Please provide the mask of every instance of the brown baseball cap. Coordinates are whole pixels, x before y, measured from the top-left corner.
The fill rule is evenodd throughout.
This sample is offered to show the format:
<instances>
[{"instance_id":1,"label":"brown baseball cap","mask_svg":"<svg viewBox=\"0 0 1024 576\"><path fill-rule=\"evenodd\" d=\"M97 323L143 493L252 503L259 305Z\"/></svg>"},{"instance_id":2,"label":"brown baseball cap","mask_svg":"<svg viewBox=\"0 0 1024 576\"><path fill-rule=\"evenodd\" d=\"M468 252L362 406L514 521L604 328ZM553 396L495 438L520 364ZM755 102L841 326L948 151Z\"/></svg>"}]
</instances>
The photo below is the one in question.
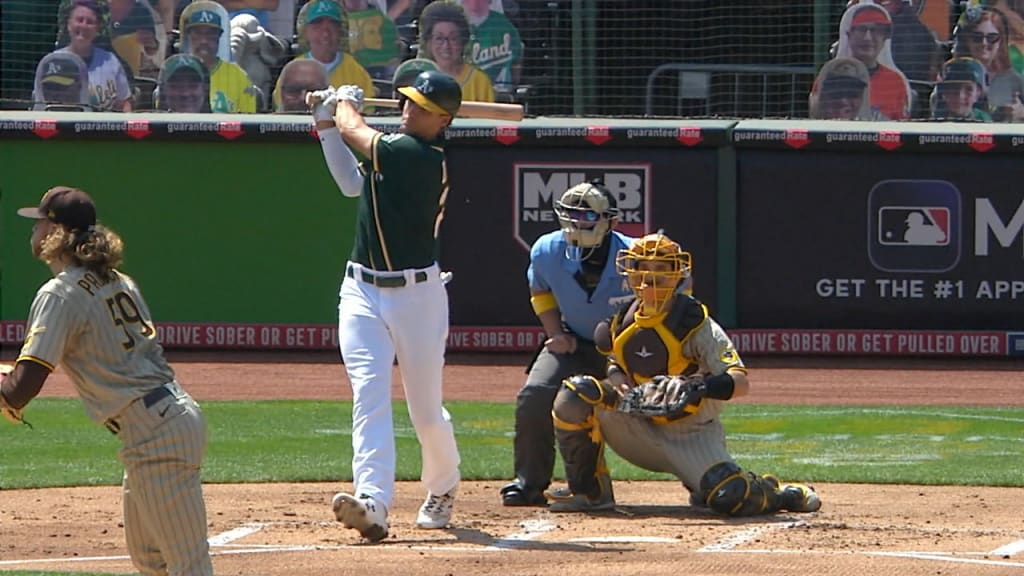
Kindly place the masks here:
<instances>
[{"instance_id":1,"label":"brown baseball cap","mask_svg":"<svg viewBox=\"0 0 1024 576\"><path fill-rule=\"evenodd\" d=\"M22 208L17 211L18 215L32 219L47 219L55 223L66 226L71 229L85 229L96 224L96 207L90 196L85 192L76 188L65 186L57 186L48 190L43 196L39 206Z\"/></svg>"}]
</instances>

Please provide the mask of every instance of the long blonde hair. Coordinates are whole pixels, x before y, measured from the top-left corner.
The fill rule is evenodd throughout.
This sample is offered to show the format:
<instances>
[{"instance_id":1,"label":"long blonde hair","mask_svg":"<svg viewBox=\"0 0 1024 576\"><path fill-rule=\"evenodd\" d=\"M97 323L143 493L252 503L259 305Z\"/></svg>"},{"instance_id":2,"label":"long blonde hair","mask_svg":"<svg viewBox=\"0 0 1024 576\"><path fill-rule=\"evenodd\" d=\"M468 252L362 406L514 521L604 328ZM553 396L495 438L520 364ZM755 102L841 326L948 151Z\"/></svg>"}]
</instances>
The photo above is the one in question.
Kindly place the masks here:
<instances>
[{"instance_id":1,"label":"long blonde hair","mask_svg":"<svg viewBox=\"0 0 1024 576\"><path fill-rule=\"evenodd\" d=\"M85 268L104 279L109 279L112 273L123 261L124 242L118 234L102 225L97 224L82 230L72 230L62 225L56 225L41 243L39 257L47 263L62 260L69 264Z\"/></svg>"}]
</instances>

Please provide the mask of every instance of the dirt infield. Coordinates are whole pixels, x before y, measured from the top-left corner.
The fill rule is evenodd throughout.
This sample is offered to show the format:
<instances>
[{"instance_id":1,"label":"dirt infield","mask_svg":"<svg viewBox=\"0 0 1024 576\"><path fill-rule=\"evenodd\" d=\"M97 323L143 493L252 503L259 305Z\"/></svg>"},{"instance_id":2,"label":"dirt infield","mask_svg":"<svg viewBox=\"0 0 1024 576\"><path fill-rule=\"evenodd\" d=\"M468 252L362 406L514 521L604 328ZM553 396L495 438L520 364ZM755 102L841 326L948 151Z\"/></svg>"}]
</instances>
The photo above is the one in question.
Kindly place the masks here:
<instances>
[{"instance_id":1,"label":"dirt infield","mask_svg":"<svg viewBox=\"0 0 1024 576\"><path fill-rule=\"evenodd\" d=\"M685 492L673 482L616 482L617 509L594 516L553 514L541 509L506 509L498 505L499 482L464 482L451 530L417 531L412 522L423 492L417 483L400 483L393 508L391 536L381 545L360 544L356 534L335 523L328 504L333 493L351 486L315 483L206 486L216 572L221 575L314 576L343 574L474 575L493 574L588 576L634 574L670 575L797 574L999 575L1024 573L1024 489L818 484L824 504L819 513L738 520L722 519L685 506ZM1007 360L980 361L807 359L751 358L753 393L737 402L752 403L979 405L1024 405L1020 392L1024 362ZM3 491L0 495L0 569L132 572L124 553L119 487ZM170 355L180 379L199 401L250 398L338 399L351 397L343 370L335 354L174 354ZM524 357L503 355L450 358L446 373L446 397L452 399L511 401L522 381ZM65 376L59 372L44 387L44 396L75 395ZM956 387L935 384L956 380Z\"/></svg>"}]
</instances>

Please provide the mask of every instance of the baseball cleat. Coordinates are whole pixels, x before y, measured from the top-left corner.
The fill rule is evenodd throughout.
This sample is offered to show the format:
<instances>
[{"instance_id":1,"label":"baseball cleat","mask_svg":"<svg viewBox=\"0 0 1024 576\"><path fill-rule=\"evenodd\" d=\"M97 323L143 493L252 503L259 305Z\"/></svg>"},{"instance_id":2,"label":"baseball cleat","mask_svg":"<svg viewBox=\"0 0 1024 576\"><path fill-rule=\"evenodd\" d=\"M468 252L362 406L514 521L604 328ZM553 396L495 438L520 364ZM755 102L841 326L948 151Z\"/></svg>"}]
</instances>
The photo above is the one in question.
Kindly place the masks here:
<instances>
[{"instance_id":1,"label":"baseball cleat","mask_svg":"<svg viewBox=\"0 0 1024 576\"><path fill-rule=\"evenodd\" d=\"M547 507L547 500L541 491L528 489L524 488L518 481L507 484L500 491L503 506L514 507L534 506L543 507Z\"/></svg>"},{"instance_id":2,"label":"baseball cleat","mask_svg":"<svg viewBox=\"0 0 1024 576\"><path fill-rule=\"evenodd\" d=\"M336 518L347 528L355 529L365 538L371 542L379 542L388 536L387 509L368 495L361 495L357 497L344 493L338 493L333 498L332 505Z\"/></svg>"},{"instance_id":3,"label":"baseball cleat","mask_svg":"<svg viewBox=\"0 0 1024 576\"><path fill-rule=\"evenodd\" d=\"M425 529L441 529L447 527L451 520L457 488L454 488L447 493L439 496L430 492L419 510L416 521L417 527Z\"/></svg>"},{"instance_id":4,"label":"baseball cleat","mask_svg":"<svg viewBox=\"0 0 1024 576\"><path fill-rule=\"evenodd\" d=\"M821 502L819 497L811 486L797 483L791 483L782 485L779 494L781 501L781 508L793 512L814 512L820 509Z\"/></svg>"}]
</instances>

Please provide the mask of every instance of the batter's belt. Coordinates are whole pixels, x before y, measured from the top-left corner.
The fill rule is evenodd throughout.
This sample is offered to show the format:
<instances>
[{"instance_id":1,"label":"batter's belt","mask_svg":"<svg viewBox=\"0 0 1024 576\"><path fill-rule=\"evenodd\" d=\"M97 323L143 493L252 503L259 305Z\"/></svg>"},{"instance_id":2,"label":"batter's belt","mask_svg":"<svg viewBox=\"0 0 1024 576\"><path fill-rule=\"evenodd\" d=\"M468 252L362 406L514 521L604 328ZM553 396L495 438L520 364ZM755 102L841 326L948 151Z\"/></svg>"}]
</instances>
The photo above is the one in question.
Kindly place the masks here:
<instances>
[{"instance_id":1,"label":"batter's belt","mask_svg":"<svg viewBox=\"0 0 1024 576\"><path fill-rule=\"evenodd\" d=\"M399 288L407 285L407 280L405 275L380 275L363 268L358 269L350 264L346 268L346 276L374 285L381 288ZM429 277L427 272L422 270L414 272L413 277L414 283L419 283L426 282Z\"/></svg>"},{"instance_id":2,"label":"batter's belt","mask_svg":"<svg viewBox=\"0 0 1024 576\"><path fill-rule=\"evenodd\" d=\"M148 409L166 397L179 395L181 389L176 382L170 382L150 391L137 400L142 402L144 407ZM104 426L113 434L116 435L120 432L121 426L116 418L111 418L104 422Z\"/></svg>"}]
</instances>

